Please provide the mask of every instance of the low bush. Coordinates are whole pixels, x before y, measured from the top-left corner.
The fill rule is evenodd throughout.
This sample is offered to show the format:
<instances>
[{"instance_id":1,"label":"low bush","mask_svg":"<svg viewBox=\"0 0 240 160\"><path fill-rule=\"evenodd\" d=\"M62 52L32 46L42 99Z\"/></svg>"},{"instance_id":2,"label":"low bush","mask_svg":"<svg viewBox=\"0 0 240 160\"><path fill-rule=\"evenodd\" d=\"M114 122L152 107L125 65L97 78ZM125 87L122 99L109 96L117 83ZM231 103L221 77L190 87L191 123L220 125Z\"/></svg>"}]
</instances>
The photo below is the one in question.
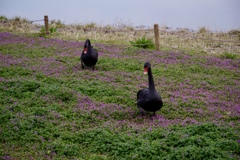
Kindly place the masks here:
<instances>
[{"instance_id":1,"label":"low bush","mask_svg":"<svg viewBox=\"0 0 240 160\"><path fill-rule=\"evenodd\" d=\"M130 41L131 45L137 47L147 49L153 49L154 47L154 43L152 39L148 39L145 37L141 37L143 38L140 38L134 41Z\"/></svg>"}]
</instances>

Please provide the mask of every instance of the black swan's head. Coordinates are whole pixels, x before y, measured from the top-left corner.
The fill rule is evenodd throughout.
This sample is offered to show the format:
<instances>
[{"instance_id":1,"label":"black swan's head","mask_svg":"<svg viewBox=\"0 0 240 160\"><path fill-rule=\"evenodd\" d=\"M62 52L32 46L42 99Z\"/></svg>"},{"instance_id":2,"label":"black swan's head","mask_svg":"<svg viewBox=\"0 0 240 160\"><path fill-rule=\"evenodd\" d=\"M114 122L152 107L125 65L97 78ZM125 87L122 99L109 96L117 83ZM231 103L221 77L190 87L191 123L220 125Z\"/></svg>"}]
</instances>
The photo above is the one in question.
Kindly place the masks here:
<instances>
[{"instance_id":1,"label":"black swan's head","mask_svg":"<svg viewBox=\"0 0 240 160\"><path fill-rule=\"evenodd\" d=\"M84 53L87 53L88 48L91 47L91 43L89 39L86 39L84 46Z\"/></svg>"},{"instance_id":2,"label":"black swan's head","mask_svg":"<svg viewBox=\"0 0 240 160\"><path fill-rule=\"evenodd\" d=\"M144 74L147 74L149 69L151 68L151 64L148 62L147 61L144 65Z\"/></svg>"}]
</instances>

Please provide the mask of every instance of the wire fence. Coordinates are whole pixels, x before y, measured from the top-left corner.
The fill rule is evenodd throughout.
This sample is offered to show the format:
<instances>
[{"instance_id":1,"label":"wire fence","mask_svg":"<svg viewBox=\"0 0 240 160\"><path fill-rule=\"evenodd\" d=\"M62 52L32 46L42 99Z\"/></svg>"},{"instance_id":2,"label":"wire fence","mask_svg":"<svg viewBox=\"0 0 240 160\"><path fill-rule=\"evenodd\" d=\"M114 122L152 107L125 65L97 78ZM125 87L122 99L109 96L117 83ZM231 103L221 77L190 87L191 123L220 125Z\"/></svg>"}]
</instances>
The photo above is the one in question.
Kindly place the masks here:
<instances>
[{"instance_id":1,"label":"wire fence","mask_svg":"<svg viewBox=\"0 0 240 160\"><path fill-rule=\"evenodd\" d=\"M178 32L180 31L169 31L161 29L159 29L159 36L157 39L159 39L159 44L161 49L166 48L177 50L186 51L192 50L193 51L203 52L210 53L208 52L220 53L227 52L236 53L240 53L240 38L235 35L227 35L227 32L223 37L223 33L219 33L211 31L211 32L205 35L197 32L193 32L189 31L181 33ZM146 36L146 37L151 39L156 42L156 36L154 29L118 29L106 29L90 28L86 28L82 30L85 32L83 33L98 33L103 32L102 36L107 35L107 36L111 36L111 34L125 33L129 35L127 36L125 40L131 41L131 40ZM145 43L143 44L134 44L136 46L151 45L151 43ZM93 39L97 40L96 36L92 36ZM133 45L129 43L125 45ZM139 35L138 34L138 33L143 33ZM118 36L119 40L121 37Z\"/></svg>"},{"instance_id":2,"label":"wire fence","mask_svg":"<svg viewBox=\"0 0 240 160\"><path fill-rule=\"evenodd\" d=\"M43 21L45 20L43 19L39 20L36 20L28 21L28 23L31 23Z\"/></svg>"},{"instance_id":3,"label":"wire fence","mask_svg":"<svg viewBox=\"0 0 240 160\"><path fill-rule=\"evenodd\" d=\"M173 31L159 30L160 32L164 32L164 33L177 36L182 37L196 39L204 40L208 41L223 42L236 43L240 43L240 41L236 41L224 40L212 39L200 37L195 36L191 36L183 34L180 34L175 31ZM84 29L85 32L95 31L96 32L114 33L117 32L129 32L127 33L134 32L147 32L154 31L154 29L145 29L129 30L113 29L109 30L105 29L96 29L90 28L88 29Z\"/></svg>"},{"instance_id":4,"label":"wire fence","mask_svg":"<svg viewBox=\"0 0 240 160\"><path fill-rule=\"evenodd\" d=\"M240 43L239 41L237 42L237 41L223 40L211 39L199 37L194 36L190 36L176 33L166 31L162 30L159 31L174 35L182 37L190 38L195 39L199 39L208 41L223 42L237 43Z\"/></svg>"},{"instance_id":5,"label":"wire fence","mask_svg":"<svg viewBox=\"0 0 240 160\"><path fill-rule=\"evenodd\" d=\"M137 29L129 28L131 29L122 28L118 29L94 28L86 27L82 29L85 34L89 32L94 32L95 34L90 34L90 38L97 40L96 35L99 32L104 33L101 35L112 37L108 34L116 34L115 40L121 39L120 35L116 35L119 33L125 34L122 40L128 40L128 42L136 40L137 38L144 37L151 39L155 42L155 46L159 45L161 49L160 50L164 47L164 48L168 48L176 50L180 50L184 51L189 50L197 51L212 52L212 51L219 52L223 52L240 53L240 36L229 36L227 37L220 34L211 34L202 36L201 34L197 34L197 32L193 32L189 31L185 32L180 32L175 30L169 31L169 28L165 29L160 29L157 24L157 33L156 28L152 29ZM44 16L44 19L35 20L27 21L29 23L39 22L44 21L46 34L49 34L48 24L49 26L48 16ZM152 45L152 43L135 44L127 43L126 45L142 46L145 45ZM69 32L74 32L73 30ZM0 21L3 22L5 21Z\"/></svg>"},{"instance_id":6,"label":"wire fence","mask_svg":"<svg viewBox=\"0 0 240 160\"><path fill-rule=\"evenodd\" d=\"M43 19L39 20L32 20L30 21L26 20L26 22L31 23L43 21L45 20ZM6 23L10 21L11 20L0 20L1 23ZM17 20L13 20L11 21L17 22Z\"/></svg>"}]
</instances>

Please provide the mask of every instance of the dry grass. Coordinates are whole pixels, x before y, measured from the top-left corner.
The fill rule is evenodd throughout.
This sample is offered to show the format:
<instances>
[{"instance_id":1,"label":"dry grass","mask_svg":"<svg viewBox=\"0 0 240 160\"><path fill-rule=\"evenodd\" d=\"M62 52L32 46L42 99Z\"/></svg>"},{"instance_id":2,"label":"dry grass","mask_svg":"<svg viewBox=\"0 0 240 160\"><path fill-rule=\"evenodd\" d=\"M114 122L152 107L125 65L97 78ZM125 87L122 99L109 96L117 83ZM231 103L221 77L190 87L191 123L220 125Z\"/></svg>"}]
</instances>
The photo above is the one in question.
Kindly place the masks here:
<instances>
[{"instance_id":1,"label":"dry grass","mask_svg":"<svg viewBox=\"0 0 240 160\"><path fill-rule=\"evenodd\" d=\"M160 27L160 44L161 50L179 50L196 52L216 54L229 53L236 54L240 54L240 30L234 30L227 32L215 32L209 31L206 27L202 27L197 31L192 31L188 29L182 29L172 30L166 27ZM139 30L127 25L121 24L116 25L112 26L102 26L94 23L84 24L65 25L59 20L51 20L49 25L56 24L58 28L56 33L50 36L62 39L82 41L88 38L92 40L92 42L125 45L130 45L129 41L144 37L154 40L154 33L152 29L144 30ZM16 17L12 19L8 19L1 15L0 27L0 31L6 31L20 33L39 33L42 26L38 24L30 23L25 19L21 19L20 17Z\"/></svg>"}]
</instances>

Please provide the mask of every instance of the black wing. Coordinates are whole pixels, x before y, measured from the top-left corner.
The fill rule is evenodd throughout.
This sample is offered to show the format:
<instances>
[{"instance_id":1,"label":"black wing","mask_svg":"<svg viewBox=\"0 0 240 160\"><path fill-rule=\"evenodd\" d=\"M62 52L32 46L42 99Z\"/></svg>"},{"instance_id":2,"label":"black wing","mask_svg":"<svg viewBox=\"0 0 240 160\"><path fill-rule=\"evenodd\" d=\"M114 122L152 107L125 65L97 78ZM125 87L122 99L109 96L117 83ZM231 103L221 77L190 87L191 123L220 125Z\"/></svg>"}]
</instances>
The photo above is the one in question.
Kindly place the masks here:
<instances>
[{"instance_id":1,"label":"black wing","mask_svg":"<svg viewBox=\"0 0 240 160\"><path fill-rule=\"evenodd\" d=\"M98 60L98 51L94 48L92 46L91 51L92 57L96 60Z\"/></svg>"},{"instance_id":2,"label":"black wing","mask_svg":"<svg viewBox=\"0 0 240 160\"><path fill-rule=\"evenodd\" d=\"M137 100L142 99L147 99L149 93L149 89L147 88L143 89L142 89L137 92Z\"/></svg>"}]
</instances>

